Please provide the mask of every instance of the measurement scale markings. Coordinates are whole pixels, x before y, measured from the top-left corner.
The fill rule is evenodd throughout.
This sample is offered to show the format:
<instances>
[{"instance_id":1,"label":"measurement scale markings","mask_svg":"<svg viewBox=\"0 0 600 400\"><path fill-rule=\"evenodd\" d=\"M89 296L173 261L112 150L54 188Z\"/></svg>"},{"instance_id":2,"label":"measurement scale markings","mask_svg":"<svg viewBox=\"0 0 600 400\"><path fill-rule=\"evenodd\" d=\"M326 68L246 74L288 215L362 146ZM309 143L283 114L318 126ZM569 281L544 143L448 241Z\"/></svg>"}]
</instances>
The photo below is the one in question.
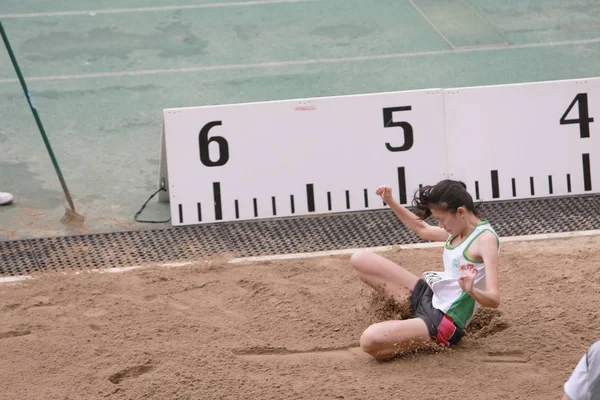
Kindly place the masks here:
<instances>
[{"instance_id":1,"label":"measurement scale markings","mask_svg":"<svg viewBox=\"0 0 600 400\"><path fill-rule=\"evenodd\" d=\"M399 194L400 198L400 204L406 204L407 202L406 177L405 179L405 167L398 167L397 171L398 175Z\"/></svg>"},{"instance_id":2,"label":"measurement scale markings","mask_svg":"<svg viewBox=\"0 0 600 400\"><path fill-rule=\"evenodd\" d=\"M590 154L585 152L582 156L582 165L584 185L584 191L591 191L592 189L591 167ZM492 198L500 198L499 183L499 175L498 170L491 170ZM553 176L548 174L548 191L550 195L554 194ZM567 190L568 193L572 193L571 174L567 172L566 176ZM534 177L529 177L530 185L530 192L533 197L535 194L535 182ZM511 178L512 194L513 197L517 197L516 182L516 178ZM475 181L475 187L476 199L479 200L479 186L478 181Z\"/></svg>"},{"instance_id":3,"label":"measurement scale markings","mask_svg":"<svg viewBox=\"0 0 600 400\"><path fill-rule=\"evenodd\" d=\"M215 210L215 220L222 220L222 210L221 197L221 193L220 182L214 182L213 185L214 202Z\"/></svg>"},{"instance_id":4,"label":"measurement scale markings","mask_svg":"<svg viewBox=\"0 0 600 400\"><path fill-rule=\"evenodd\" d=\"M587 191L591 191L592 189L591 175L590 162L590 154L588 153L584 153L586 154L582 154L583 171L584 185L584 190Z\"/></svg>"},{"instance_id":5,"label":"measurement scale markings","mask_svg":"<svg viewBox=\"0 0 600 400\"><path fill-rule=\"evenodd\" d=\"M584 186L585 191L592 191L591 162L589 152L582 154L582 167ZM397 167L397 173L399 196L400 204L407 204L406 167ZM213 182L213 190L215 213L215 220L219 221L223 219L221 184L220 182ZM495 199L500 198L499 170L491 170L490 173L492 196ZM316 212L315 199L315 188L313 183L306 184L307 202L308 212ZM548 190L550 195L554 194L554 184L552 175L548 175ZM535 184L534 177L530 175L529 179L531 196L535 196ZM517 191L516 178L511 178L512 196L517 198ZM572 193L571 173L566 173L567 192ZM363 189L364 203L364 208L369 208L369 202L368 189ZM345 190L346 209L351 209L350 190ZM271 199L273 216L277 216L277 209L276 196L272 196ZM240 219L239 200L234 200L235 214L236 219ZM332 199L331 192L327 191L327 202L328 210L332 212ZM197 201L197 209L198 221L202 223L202 210L201 203ZM294 195L290 195L290 202L291 214L296 213ZM480 201L480 194L479 181L475 181L475 198ZM184 222L183 211L183 205L179 203L178 207L180 224ZM254 217L258 218L258 209L257 198L253 198ZM423 184L418 184L419 189L422 189ZM384 201L383 206L388 206Z\"/></svg>"},{"instance_id":6,"label":"measurement scale markings","mask_svg":"<svg viewBox=\"0 0 600 400\"><path fill-rule=\"evenodd\" d=\"M498 171L496 170L492 170L491 173L492 194L493 199L494 198L498 198L500 197L499 186L499 182Z\"/></svg>"},{"instance_id":7,"label":"measurement scale markings","mask_svg":"<svg viewBox=\"0 0 600 400\"><path fill-rule=\"evenodd\" d=\"M314 186L314 184L307 184L306 187L307 193L307 197L308 211L310 212L314 212L315 210Z\"/></svg>"}]
</instances>

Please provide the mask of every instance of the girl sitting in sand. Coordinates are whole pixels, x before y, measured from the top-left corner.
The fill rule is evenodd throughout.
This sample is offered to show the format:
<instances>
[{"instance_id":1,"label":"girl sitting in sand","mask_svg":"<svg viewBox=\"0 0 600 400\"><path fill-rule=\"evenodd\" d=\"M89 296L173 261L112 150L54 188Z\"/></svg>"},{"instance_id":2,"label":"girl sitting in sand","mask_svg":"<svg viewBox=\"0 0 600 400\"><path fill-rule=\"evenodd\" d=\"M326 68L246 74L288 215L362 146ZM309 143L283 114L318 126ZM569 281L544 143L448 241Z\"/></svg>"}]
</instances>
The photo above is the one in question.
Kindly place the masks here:
<instances>
[{"instance_id":1,"label":"girl sitting in sand","mask_svg":"<svg viewBox=\"0 0 600 400\"><path fill-rule=\"evenodd\" d=\"M445 179L435 185L422 187L414 196L415 214L393 199L391 187L387 186L378 187L376 192L395 213L403 223L423 240L445 242L443 253L443 271L425 272L421 278L382 256L366 251L360 251L352 255L351 263L360 279L373 288L383 292L384 296L401 302L410 290L411 319L386 321L370 325L360 337L360 345L363 350L378 359L388 359L399 354L437 343L447 347L458 343L465 334L465 330L479 306L497 308L500 304L498 272L499 238L486 219L480 219L471 196L462 182ZM438 220L439 226L429 225L425 220L431 215Z\"/></svg>"}]
</instances>

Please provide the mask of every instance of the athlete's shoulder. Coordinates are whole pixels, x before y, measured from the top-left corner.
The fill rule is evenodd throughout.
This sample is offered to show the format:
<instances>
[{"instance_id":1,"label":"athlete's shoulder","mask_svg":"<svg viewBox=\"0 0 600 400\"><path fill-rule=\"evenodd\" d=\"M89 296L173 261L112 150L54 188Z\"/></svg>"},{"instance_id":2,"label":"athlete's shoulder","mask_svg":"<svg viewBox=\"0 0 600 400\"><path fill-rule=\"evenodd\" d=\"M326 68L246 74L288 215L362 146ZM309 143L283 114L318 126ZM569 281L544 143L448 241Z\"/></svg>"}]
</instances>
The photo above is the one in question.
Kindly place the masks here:
<instances>
[{"instance_id":1,"label":"athlete's shoulder","mask_svg":"<svg viewBox=\"0 0 600 400\"><path fill-rule=\"evenodd\" d=\"M490 250L499 251L500 245L498 236L494 230L488 229L483 229L480 233L475 239L471 245L472 251L481 254L486 250Z\"/></svg>"},{"instance_id":2,"label":"athlete's shoulder","mask_svg":"<svg viewBox=\"0 0 600 400\"><path fill-rule=\"evenodd\" d=\"M495 237L499 240L499 236L492 224L487 220L486 219L482 219L480 225L479 223L478 227L480 231L480 236L490 236Z\"/></svg>"}]
</instances>

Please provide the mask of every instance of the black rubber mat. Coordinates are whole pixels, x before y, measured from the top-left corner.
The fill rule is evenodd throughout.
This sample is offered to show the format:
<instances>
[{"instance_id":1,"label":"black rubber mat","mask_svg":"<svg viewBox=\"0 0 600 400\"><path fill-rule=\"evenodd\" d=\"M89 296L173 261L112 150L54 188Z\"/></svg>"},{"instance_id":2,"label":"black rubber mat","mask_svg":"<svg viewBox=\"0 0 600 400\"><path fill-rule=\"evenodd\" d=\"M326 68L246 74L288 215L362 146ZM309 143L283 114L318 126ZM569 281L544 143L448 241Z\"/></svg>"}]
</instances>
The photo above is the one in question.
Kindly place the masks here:
<instances>
[{"instance_id":1,"label":"black rubber mat","mask_svg":"<svg viewBox=\"0 0 600 400\"><path fill-rule=\"evenodd\" d=\"M72 269L97 269L121 267L157 262L169 262L194 260L217 254L226 254L230 257L237 257L308 252L349 248L370 247L423 242L417 236L403 226L390 209L383 210L254 221L235 222L148 230L0 242L0 276L22 275L37 271ZM500 236L512 236L600 229L600 195L564 197L485 203L480 207L484 217L488 219Z\"/></svg>"}]
</instances>

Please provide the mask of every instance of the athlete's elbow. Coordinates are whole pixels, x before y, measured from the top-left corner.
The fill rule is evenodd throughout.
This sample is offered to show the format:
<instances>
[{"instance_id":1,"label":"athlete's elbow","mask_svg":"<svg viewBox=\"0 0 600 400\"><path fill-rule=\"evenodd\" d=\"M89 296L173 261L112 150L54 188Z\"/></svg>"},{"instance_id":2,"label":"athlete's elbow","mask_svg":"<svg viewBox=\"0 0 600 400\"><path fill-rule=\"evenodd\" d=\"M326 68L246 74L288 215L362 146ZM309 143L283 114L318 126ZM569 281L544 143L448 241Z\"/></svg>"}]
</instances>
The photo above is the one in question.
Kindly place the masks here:
<instances>
[{"instance_id":1,"label":"athlete's elbow","mask_svg":"<svg viewBox=\"0 0 600 400\"><path fill-rule=\"evenodd\" d=\"M428 228L428 226L426 226L420 225L416 227L414 231L417 236L422 240L429 242L430 241L434 241L434 239L431 234L430 230L426 228Z\"/></svg>"},{"instance_id":2,"label":"athlete's elbow","mask_svg":"<svg viewBox=\"0 0 600 400\"><path fill-rule=\"evenodd\" d=\"M483 306L489 308L495 308L495 309L499 308L501 302L500 295L498 292L491 292L489 291L484 293L480 293L480 295L477 300L481 306Z\"/></svg>"},{"instance_id":3,"label":"athlete's elbow","mask_svg":"<svg viewBox=\"0 0 600 400\"><path fill-rule=\"evenodd\" d=\"M490 298L487 306L490 308L494 308L495 309L499 308L499 307L501 303L500 295L498 294L496 294Z\"/></svg>"},{"instance_id":4,"label":"athlete's elbow","mask_svg":"<svg viewBox=\"0 0 600 400\"><path fill-rule=\"evenodd\" d=\"M420 232L416 232L417 236L422 240L427 242L431 241L431 239L426 233Z\"/></svg>"}]
</instances>

